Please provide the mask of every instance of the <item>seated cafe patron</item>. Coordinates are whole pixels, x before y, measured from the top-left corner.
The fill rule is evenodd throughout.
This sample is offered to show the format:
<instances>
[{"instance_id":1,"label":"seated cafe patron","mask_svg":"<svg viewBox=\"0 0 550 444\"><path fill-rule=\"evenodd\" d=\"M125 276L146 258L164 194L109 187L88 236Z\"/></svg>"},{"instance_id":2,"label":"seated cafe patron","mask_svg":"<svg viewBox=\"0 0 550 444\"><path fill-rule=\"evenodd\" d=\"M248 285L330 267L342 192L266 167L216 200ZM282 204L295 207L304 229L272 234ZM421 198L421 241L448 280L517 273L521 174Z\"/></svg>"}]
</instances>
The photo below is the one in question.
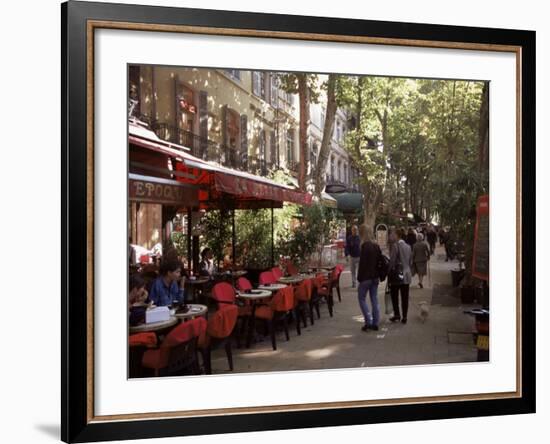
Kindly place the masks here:
<instances>
[{"instance_id":1,"label":"seated cafe patron","mask_svg":"<svg viewBox=\"0 0 550 444\"><path fill-rule=\"evenodd\" d=\"M184 295L185 277L182 277L181 270L181 263L176 260L165 260L161 262L159 271L160 275L153 283L150 291L149 298L156 306L167 306L175 302L184 304Z\"/></svg>"},{"instance_id":2,"label":"seated cafe patron","mask_svg":"<svg viewBox=\"0 0 550 444\"><path fill-rule=\"evenodd\" d=\"M213 262L213 254L211 248L207 247L202 250L201 255L201 260L199 264L199 272L201 276L211 277L215 272L215 266Z\"/></svg>"},{"instance_id":3,"label":"seated cafe patron","mask_svg":"<svg viewBox=\"0 0 550 444\"><path fill-rule=\"evenodd\" d=\"M144 279L137 273L130 275L129 280L129 290L128 301L130 306L143 303L147 300L148 294L145 287L146 283Z\"/></svg>"}]
</instances>

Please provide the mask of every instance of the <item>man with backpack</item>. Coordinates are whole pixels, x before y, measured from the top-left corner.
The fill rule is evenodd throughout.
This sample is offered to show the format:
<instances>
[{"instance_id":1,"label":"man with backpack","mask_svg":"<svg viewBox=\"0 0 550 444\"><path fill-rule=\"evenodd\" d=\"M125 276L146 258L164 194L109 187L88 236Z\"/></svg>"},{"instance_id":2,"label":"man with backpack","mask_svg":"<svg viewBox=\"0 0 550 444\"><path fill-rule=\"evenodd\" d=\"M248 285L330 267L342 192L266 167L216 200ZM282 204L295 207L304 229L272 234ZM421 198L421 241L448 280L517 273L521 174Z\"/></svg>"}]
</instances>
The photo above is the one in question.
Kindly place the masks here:
<instances>
[{"instance_id":1,"label":"man with backpack","mask_svg":"<svg viewBox=\"0 0 550 444\"><path fill-rule=\"evenodd\" d=\"M378 244L373 241L372 231L365 225L361 225L359 230L362 242L361 246L357 279L359 283L358 288L358 299L360 308L364 317L364 325L361 331L373 330L377 331L380 317L379 309L379 305L377 293L380 280L384 280L387 274L388 268L388 263L385 259ZM369 311L369 308L366 299L367 294L369 292L372 309L372 315Z\"/></svg>"}]
</instances>

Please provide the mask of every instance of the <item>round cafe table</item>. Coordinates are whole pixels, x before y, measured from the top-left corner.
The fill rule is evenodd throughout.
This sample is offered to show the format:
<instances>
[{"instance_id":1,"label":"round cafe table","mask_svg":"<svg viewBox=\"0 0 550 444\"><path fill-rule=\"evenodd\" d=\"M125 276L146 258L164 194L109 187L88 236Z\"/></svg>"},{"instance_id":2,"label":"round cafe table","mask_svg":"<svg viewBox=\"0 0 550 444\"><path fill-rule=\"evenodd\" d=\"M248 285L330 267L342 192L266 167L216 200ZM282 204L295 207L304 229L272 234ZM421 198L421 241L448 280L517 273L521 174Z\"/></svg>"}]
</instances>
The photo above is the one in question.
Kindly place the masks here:
<instances>
[{"instance_id":1,"label":"round cafe table","mask_svg":"<svg viewBox=\"0 0 550 444\"><path fill-rule=\"evenodd\" d=\"M157 332L172 327L180 321L175 316L171 316L168 320L158 322L139 324L141 325L131 326L129 328L129 332L132 333L153 332Z\"/></svg>"},{"instance_id":2,"label":"round cafe table","mask_svg":"<svg viewBox=\"0 0 550 444\"><path fill-rule=\"evenodd\" d=\"M238 297L245 300L250 300L254 301L260 299L273 296L270 290L256 289L258 290L251 290L251 293L239 292L237 292L237 297Z\"/></svg>"},{"instance_id":3,"label":"round cafe table","mask_svg":"<svg viewBox=\"0 0 550 444\"><path fill-rule=\"evenodd\" d=\"M312 279L316 277L316 275L314 274L305 273L301 273L297 276L299 277L303 279L303 280L308 279Z\"/></svg>"},{"instance_id":4,"label":"round cafe table","mask_svg":"<svg viewBox=\"0 0 550 444\"><path fill-rule=\"evenodd\" d=\"M256 288L258 288L258 290L263 290L272 292L277 291L286 287L288 286L286 284L278 283L273 283L275 284L265 285L260 285Z\"/></svg>"},{"instance_id":5,"label":"round cafe table","mask_svg":"<svg viewBox=\"0 0 550 444\"><path fill-rule=\"evenodd\" d=\"M202 276L201 277L197 277L193 279L189 278L185 280L185 287L189 289L190 293L190 299L195 302L197 290L202 293L204 285L210 282L210 278Z\"/></svg>"},{"instance_id":6,"label":"round cafe table","mask_svg":"<svg viewBox=\"0 0 550 444\"><path fill-rule=\"evenodd\" d=\"M206 315L208 311L207 305L197 304L186 304L189 309L187 312L176 312L175 317L179 319L186 320L201 316Z\"/></svg>"},{"instance_id":7,"label":"round cafe table","mask_svg":"<svg viewBox=\"0 0 550 444\"><path fill-rule=\"evenodd\" d=\"M299 276L292 276L288 277L282 277L278 279L278 282L284 284L295 284L299 283L304 280L304 278Z\"/></svg>"}]
</instances>

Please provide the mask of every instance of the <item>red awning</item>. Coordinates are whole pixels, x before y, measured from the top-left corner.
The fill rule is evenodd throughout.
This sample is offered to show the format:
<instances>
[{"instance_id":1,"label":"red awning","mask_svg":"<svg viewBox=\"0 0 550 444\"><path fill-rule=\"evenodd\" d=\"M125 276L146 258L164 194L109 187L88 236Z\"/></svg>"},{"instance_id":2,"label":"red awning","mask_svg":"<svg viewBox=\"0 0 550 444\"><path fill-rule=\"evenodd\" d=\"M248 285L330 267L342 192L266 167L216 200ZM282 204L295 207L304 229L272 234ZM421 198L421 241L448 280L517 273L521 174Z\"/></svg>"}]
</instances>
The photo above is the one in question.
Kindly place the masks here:
<instances>
[{"instance_id":1,"label":"red awning","mask_svg":"<svg viewBox=\"0 0 550 444\"><path fill-rule=\"evenodd\" d=\"M278 183L266 178L241 171L235 170L197 158L186 152L187 148L172 144L161 140L152 132L140 126L131 123L129 130L129 141L134 144L167 154L176 159L175 166L176 179L181 182L196 185L203 185L203 189L199 193L199 198L202 208L216 208L229 204L237 208L245 208L280 207L284 201L302 205L310 205L312 201L312 195Z\"/></svg>"}]
</instances>

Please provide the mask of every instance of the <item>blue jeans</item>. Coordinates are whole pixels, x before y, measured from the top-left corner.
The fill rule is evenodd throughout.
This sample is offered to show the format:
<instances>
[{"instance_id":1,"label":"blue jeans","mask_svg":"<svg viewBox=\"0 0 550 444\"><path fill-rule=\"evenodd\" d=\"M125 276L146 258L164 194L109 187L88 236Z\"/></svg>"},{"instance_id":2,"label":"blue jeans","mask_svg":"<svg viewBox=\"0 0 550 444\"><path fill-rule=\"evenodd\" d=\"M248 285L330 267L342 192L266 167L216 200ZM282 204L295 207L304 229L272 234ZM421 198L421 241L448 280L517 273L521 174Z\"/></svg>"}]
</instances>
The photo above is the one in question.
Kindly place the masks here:
<instances>
[{"instance_id":1,"label":"blue jeans","mask_svg":"<svg viewBox=\"0 0 550 444\"><path fill-rule=\"evenodd\" d=\"M360 282L358 289L358 301L365 321L365 325L369 325L378 326L380 316L378 299L377 295L377 291L379 283L379 278L374 279L370 279ZM372 317L369 311L366 299L367 292L369 291L372 308Z\"/></svg>"}]
</instances>

